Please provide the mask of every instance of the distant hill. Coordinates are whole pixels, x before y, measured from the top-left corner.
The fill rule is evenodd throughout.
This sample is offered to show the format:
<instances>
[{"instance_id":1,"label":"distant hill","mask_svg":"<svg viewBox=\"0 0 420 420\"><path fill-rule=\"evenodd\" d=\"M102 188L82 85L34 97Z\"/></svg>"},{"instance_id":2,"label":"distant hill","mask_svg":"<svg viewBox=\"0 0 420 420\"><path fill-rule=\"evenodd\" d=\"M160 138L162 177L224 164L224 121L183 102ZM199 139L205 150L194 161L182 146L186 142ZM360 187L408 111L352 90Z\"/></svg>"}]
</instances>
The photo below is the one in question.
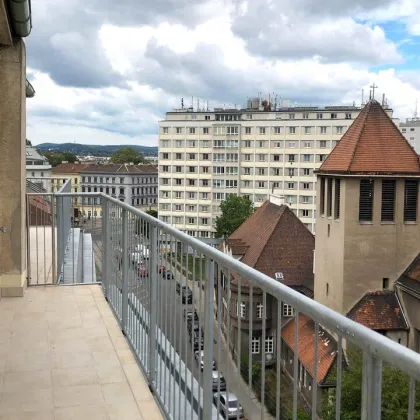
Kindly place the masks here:
<instances>
[{"instance_id":1,"label":"distant hill","mask_svg":"<svg viewBox=\"0 0 420 420\"><path fill-rule=\"evenodd\" d=\"M158 147L152 147L136 145L89 145L74 143L65 143L61 144L51 143L43 143L36 146L40 151L63 152L71 152L77 155L88 156L86 155L97 156L110 156L114 152L119 149L123 147L131 147L146 156L158 156Z\"/></svg>"}]
</instances>

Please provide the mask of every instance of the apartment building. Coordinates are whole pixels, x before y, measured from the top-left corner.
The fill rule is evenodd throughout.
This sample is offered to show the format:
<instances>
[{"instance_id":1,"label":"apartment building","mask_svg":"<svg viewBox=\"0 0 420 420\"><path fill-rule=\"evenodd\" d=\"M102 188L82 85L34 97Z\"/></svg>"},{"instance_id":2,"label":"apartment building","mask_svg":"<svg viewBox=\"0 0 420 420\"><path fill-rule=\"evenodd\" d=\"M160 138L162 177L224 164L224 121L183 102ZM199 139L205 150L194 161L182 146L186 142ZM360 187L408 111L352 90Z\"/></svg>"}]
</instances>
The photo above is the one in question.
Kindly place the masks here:
<instances>
[{"instance_id":1,"label":"apartment building","mask_svg":"<svg viewBox=\"0 0 420 420\"><path fill-rule=\"evenodd\" d=\"M420 118L413 117L415 118L407 118L405 123L401 122L399 125L401 132L418 154L420 153Z\"/></svg>"},{"instance_id":2,"label":"apartment building","mask_svg":"<svg viewBox=\"0 0 420 420\"><path fill-rule=\"evenodd\" d=\"M51 172L52 168L51 165L45 157L38 152L36 148L26 145L26 177L32 179L32 182L42 185L43 189L49 190L51 181Z\"/></svg>"},{"instance_id":3,"label":"apartment building","mask_svg":"<svg viewBox=\"0 0 420 420\"><path fill-rule=\"evenodd\" d=\"M81 178L81 191L88 193L103 192L128 204L146 210L152 208L157 208L158 172L158 168L153 165L110 164L109 164L93 164L84 169L80 172ZM102 217L102 208L99 198L88 197L83 199L83 204L88 207L81 212L87 217Z\"/></svg>"},{"instance_id":4,"label":"apartment building","mask_svg":"<svg viewBox=\"0 0 420 420\"><path fill-rule=\"evenodd\" d=\"M190 108L177 109L166 113L166 117L159 125L159 217L191 235L202 238L213 238L215 221L222 201L232 194L247 196L259 207L271 194L282 195L287 203L309 230L315 231L315 215L316 178L313 173L322 163L363 108L354 106L298 107L279 108L271 103L257 99L249 99L246 109L232 109L216 108L210 111ZM392 117L392 110L387 108L387 113Z\"/></svg>"}]
</instances>

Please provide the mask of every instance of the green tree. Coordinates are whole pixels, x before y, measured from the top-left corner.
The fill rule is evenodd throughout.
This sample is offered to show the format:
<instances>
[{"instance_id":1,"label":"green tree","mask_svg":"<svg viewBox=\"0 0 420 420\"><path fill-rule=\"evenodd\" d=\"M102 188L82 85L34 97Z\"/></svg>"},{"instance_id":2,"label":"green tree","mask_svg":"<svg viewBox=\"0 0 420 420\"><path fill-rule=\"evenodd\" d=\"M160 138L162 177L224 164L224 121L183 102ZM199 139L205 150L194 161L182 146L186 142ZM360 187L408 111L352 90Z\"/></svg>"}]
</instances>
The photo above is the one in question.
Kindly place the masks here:
<instances>
[{"instance_id":1,"label":"green tree","mask_svg":"<svg viewBox=\"0 0 420 420\"><path fill-rule=\"evenodd\" d=\"M26 139L26 146L32 146L32 144L30 140Z\"/></svg>"},{"instance_id":2,"label":"green tree","mask_svg":"<svg viewBox=\"0 0 420 420\"><path fill-rule=\"evenodd\" d=\"M51 165L53 167L55 167L62 163L63 160L64 162L64 158L63 154L55 152L43 152L43 154L48 161Z\"/></svg>"},{"instance_id":3,"label":"green tree","mask_svg":"<svg viewBox=\"0 0 420 420\"><path fill-rule=\"evenodd\" d=\"M382 403L381 420L402 420L407 419L408 413L409 379L407 375L389 365L384 364L382 370ZM361 350L347 352L348 367L343 370L342 376L341 417L344 420L360 420L361 412L361 398L363 363L363 356ZM335 420L336 417L335 408L336 401L334 389L330 395L326 395L323 404L322 420ZM415 405L415 419L420 420L420 391L417 386Z\"/></svg>"},{"instance_id":4,"label":"green tree","mask_svg":"<svg viewBox=\"0 0 420 420\"><path fill-rule=\"evenodd\" d=\"M150 209L145 212L153 217L158 218L158 211L154 209Z\"/></svg>"},{"instance_id":5,"label":"green tree","mask_svg":"<svg viewBox=\"0 0 420 420\"><path fill-rule=\"evenodd\" d=\"M253 203L248 198L231 195L220 204L222 215L216 218L216 237L221 238L227 237L233 233L254 211Z\"/></svg>"},{"instance_id":6,"label":"green tree","mask_svg":"<svg viewBox=\"0 0 420 420\"><path fill-rule=\"evenodd\" d=\"M69 162L69 163L73 163L77 161L77 157L74 153L70 152L64 152L62 153L63 157L63 160Z\"/></svg>"},{"instance_id":7,"label":"green tree","mask_svg":"<svg viewBox=\"0 0 420 420\"><path fill-rule=\"evenodd\" d=\"M115 151L111 156L110 160L112 163L123 164L127 163L132 163L137 164L142 163L145 161L144 156L133 148L131 147L124 147Z\"/></svg>"}]
</instances>

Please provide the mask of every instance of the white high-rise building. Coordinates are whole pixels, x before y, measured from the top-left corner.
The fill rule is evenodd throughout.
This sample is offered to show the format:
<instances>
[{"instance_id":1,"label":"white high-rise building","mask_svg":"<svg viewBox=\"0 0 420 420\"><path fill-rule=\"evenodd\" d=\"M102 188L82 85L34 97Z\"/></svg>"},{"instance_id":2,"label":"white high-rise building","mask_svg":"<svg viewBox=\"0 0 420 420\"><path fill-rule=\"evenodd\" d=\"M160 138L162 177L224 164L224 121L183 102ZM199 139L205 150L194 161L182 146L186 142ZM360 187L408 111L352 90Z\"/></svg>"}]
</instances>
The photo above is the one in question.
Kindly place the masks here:
<instances>
[{"instance_id":1,"label":"white high-rise building","mask_svg":"<svg viewBox=\"0 0 420 420\"><path fill-rule=\"evenodd\" d=\"M404 136L409 142L413 147L418 154L420 153L420 118L416 117L412 118L407 118L405 122L400 122L399 127L401 131Z\"/></svg>"},{"instance_id":2,"label":"white high-rise building","mask_svg":"<svg viewBox=\"0 0 420 420\"><path fill-rule=\"evenodd\" d=\"M231 194L247 196L258 206L268 199L270 194L284 196L285 203L289 204L295 213L310 230L315 231L315 198L316 192L314 170L318 168L362 109L354 106L298 107L279 108L259 99L249 99L247 109L227 109L217 108L210 110L187 108L174 110L166 113L166 119L159 123L159 218L198 238L214 238L214 225L221 201ZM387 113L392 117L392 109L386 109Z\"/></svg>"}]
</instances>

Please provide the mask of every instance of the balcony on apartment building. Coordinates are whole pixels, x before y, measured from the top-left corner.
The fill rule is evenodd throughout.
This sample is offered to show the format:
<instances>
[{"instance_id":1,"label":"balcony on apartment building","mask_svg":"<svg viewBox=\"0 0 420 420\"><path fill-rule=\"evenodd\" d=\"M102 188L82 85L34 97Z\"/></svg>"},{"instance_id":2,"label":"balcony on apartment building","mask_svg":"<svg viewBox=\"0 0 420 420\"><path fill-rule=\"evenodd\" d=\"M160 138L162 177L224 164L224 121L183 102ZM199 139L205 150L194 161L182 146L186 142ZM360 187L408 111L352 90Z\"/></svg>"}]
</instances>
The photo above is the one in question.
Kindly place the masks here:
<instances>
[{"instance_id":1,"label":"balcony on apartment building","mask_svg":"<svg viewBox=\"0 0 420 420\"><path fill-rule=\"evenodd\" d=\"M414 418L415 384L420 378L420 355L340 315L233 258L118 200L102 193L71 193L71 181L67 180L57 192L27 192L28 229L28 288L24 298L0 300L0 311L6 321L2 334L4 383L0 397L0 408L33 410L60 418L70 418L103 414L103 418L127 419L134 418L210 419L222 418L228 410L230 418L296 419L298 414L317 419L326 396L335 390L330 409L337 412L338 419L347 402L341 398L343 371L348 368L346 348L351 347L362 351L364 362L361 383L361 419L380 420L383 401L381 397L382 364L391 365L409 377L406 409L408 418ZM261 327L256 331L241 329L241 294L247 295L247 310L252 317L253 305L258 305ZM77 215L90 212L82 197L101 198L102 215L75 223ZM285 303L294 309L290 321L282 318L282 311L276 311L274 323L269 316L269 302L274 306ZM231 317L225 316L226 308L238 308L238 328L230 328Z\"/></svg>"}]
</instances>

